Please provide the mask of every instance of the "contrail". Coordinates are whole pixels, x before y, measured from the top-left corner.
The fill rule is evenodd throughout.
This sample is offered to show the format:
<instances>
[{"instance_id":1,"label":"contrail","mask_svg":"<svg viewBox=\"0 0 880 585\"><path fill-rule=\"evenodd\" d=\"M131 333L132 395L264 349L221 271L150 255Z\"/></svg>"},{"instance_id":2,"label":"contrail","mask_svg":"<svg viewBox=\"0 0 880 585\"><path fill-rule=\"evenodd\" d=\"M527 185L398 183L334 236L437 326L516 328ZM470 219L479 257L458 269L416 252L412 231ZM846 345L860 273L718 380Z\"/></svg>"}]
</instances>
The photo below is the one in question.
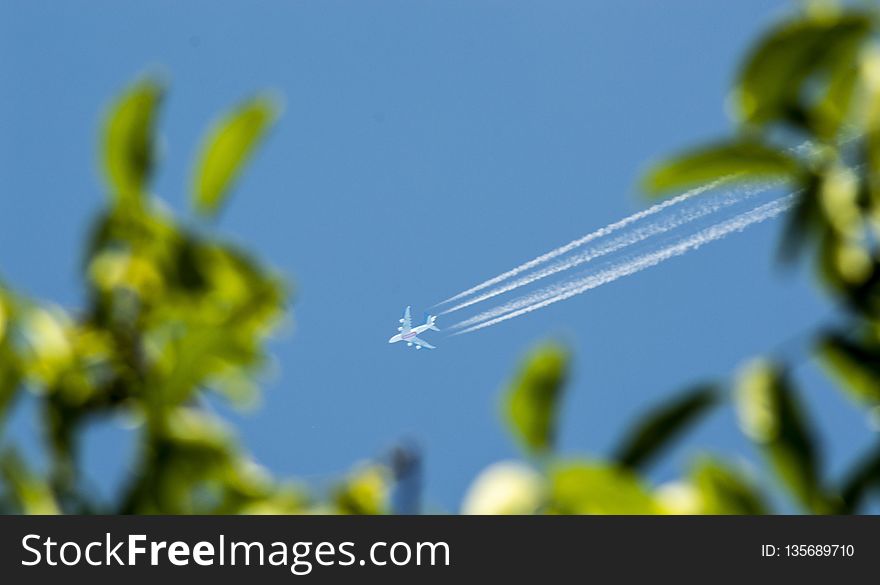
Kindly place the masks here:
<instances>
[{"instance_id":1,"label":"contrail","mask_svg":"<svg viewBox=\"0 0 880 585\"><path fill-rule=\"evenodd\" d=\"M454 325L451 329L462 329L453 334L458 335L475 331L542 308L656 265L666 260L686 253L735 232L742 231L747 227L774 217L790 209L800 192L787 195L702 230L693 235L682 240L618 263L605 270L579 278L567 283L548 287Z\"/></svg>"},{"instance_id":2,"label":"contrail","mask_svg":"<svg viewBox=\"0 0 880 585\"><path fill-rule=\"evenodd\" d=\"M623 219L608 225L571 242L522 264L512 269L442 301L436 305L446 304L460 299L501 282L575 249L598 238L603 237L644 218L651 216L672 206L676 205L723 184L735 178L739 174L732 174L695 188L675 197L633 214Z\"/></svg>"},{"instance_id":3,"label":"contrail","mask_svg":"<svg viewBox=\"0 0 880 585\"><path fill-rule=\"evenodd\" d=\"M687 209L669 216L664 216L647 225L624 233L605 243L592 246L585 251L566 259L560 260L549 266L470 298L445 310L440 314L448 314L527 285L557 273L562 272L643 241L653 236L664 233L738 203L756 194L766 191L775 186L779 182L766 182L739 192L726 193L718 199L705 202L695 209Z\"/></svg>"},{"instance_id":4,"label":"contrail","mask_svg":"<svg viewBox=\"0 0 880 585\"><path fill-rule=\"evenodd\" d=\"M730 182L742 176L742 171L727 175L705 185L696 187L676 197L669 199L588 234L499 275L435 304L434 306L444 305L456 301L497 284L569 252L591 241L606 236L642 219L656 214L668 208L684 202L705 192ZM792 153L801 154L817 147L814 143L807 141L788 149ZM855 131L849 134L847 129L838 145L843 146L862 136L861 132ZM448 309L443 313L448 313L473 303ZM771 184L778 184L784 181L776 180ZM480 299L489 298L494 295Z\"/></svg>"}]
</instances>

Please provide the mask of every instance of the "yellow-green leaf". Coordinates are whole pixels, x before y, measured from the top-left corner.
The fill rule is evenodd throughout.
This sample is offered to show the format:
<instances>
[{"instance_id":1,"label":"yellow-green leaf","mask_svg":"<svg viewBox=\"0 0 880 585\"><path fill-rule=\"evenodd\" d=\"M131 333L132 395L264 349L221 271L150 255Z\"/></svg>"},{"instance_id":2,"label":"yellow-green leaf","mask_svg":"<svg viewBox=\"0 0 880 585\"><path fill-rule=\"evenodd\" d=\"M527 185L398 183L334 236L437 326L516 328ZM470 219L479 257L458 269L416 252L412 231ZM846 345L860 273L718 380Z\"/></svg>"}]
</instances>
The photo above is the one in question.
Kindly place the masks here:
<instances>
[{"instance_id":1,"label":"yellow-green leaf","mask_svg":"<svg viewBox=\"0 0 880 585\"><path fill-rule=\"evenodd\" d=\"M701 505L701 513L708 514L744 514L749 515L766 514L768 510L763 498L749 480L742 476L740 472L729 467L719 460L703 457L698 460L691 472L691 478L699 493Z\"/></svg>"},{"instance_id":2,"label":"yellow-green leaf","mask_svg":"<svg viewBox=\"0 0 880 585\"><path fill-rule=\"evenodd\" d=\"M807 81L817 74L822 74L840 67L851 67L856 50L871 30L871 19L865 15L853 13L837 16L805 19L784 23L771 31L760 41L747 59L739 77L736 93L738 112L743 120L758 124L784 120L801 123L806 109L802 101Z\"/></svg>"},{"instance_id":3,"label":"yellow-green leaf","mask_svg":"<svg viewBox=\"0 0 880 585\"><path fill-rule=\"evenodd\" d=\"M257 145L277 117L279 109L273 99L263 96L245 102L220 121L209 134L205 142L196 168L194 182L194 206L203 215L215 215L228 194L229 190Z\"/></svg>"},{"instance_id":4,"label":"yellow-green leaf","mask_svg":"<svg viewBox=\"0 0 880 585\"><path fill-rule=\"evenodd\" d=\"M798 160L781 150L750 140L718 143L686 152L654 166L643 179L643 188L651 195L659 195L673 190L716 181L726 182L750 180L790 179L798 175L800 166Z\"/></svg>"},{"instance_id":5,"label":"yellow-green leaf","mask_svg":"<svg viewBox=\"0 0 880 585\"><path fill-rule=\"evenodd\" d=\"M9 490L21 512L28 514L36 514L41 515L58 514L60 510L50 487L46 481L29 470L23 460L13 450L6 450L0 457L0 483L5 484Z\"/></svg>"},{"instance_id":6,"label":"yellow-green leaf","mask_svg":"<svg viewBox=\"0 0 880 585\"><path fill-rule=\"evenodd\" d=\"M355 471L345 483L335 489L334 502L337 512L345 514L360 514L373 515L387 513L387 508L389 485L386 468L376 465L366 465Z\"/></svg>"},{"instance_id":7,"label":"yellow-green leaf","mask_svg":"<svg viewBox=\"0 0 880 585\"><path fill-rule=\"evenodd\" d=\"M859 79L858 68L855 64L849 65L841 64L831 72L824 95L816 103L810 116L814 119L813 126L821 138L831 139L838 134L849 117L853 102L853 98Z\"/></svg>"},{"instance_id":8,"label":"yellow-green leaf","mask_svg":"<svg viewBox=\"0 0 880 585\"><path fill-rule=\"evenodd\" d=\"M865 346L838 334L829 334L821 340L818 349L823 364L829 372L840 381L842 387L854 398L862 404L874 405L880 403L880 347Z\"/></svg>"},{"instance_id":9,"label":"yellow-green leaf","mask_svg":"<svg viewBox=\"0 0 880 585\"><path fill-rule=\"evenodd\" d=\"M122 95L111 108L105 123L103 145L103 163L108 182L115 200L123 205L135 204L141 200L154 166L156 152L155 141L155 127L158 110L164 91L160 83L152 79L146 79L135 84Z\"/></svg>"},{"instance_id":10,"label":"yellow-green leaf","mask_svg":"<svg viewBox=\"0 0 880 585\"><path fill-rule=\"evenodd\" d=\"M747 365L740 374L735 394L741 429L759 445L779 478L806 509L815 513L826 513L831 511L829 498L820 482L820 467L819 454L814 433L784 371L774 363L763 360L755 360Z\"/></svg>"},{"instance_id":11,"label":"yellow-green leaf","mask_svg":"<svg viewBox=\"0 0 880 585\"><path fill-rule=\"evenodd\" d=\"M566 379L568 364L568 354L564 349L554 344L547 344L536 349L527 357L517 377L508 391L505 405L507 419L523 446L531 453L543 454L552 448L555 437L558 404Z\"/></svg>"},{"instance_id":12,"label":"yellow-green leaf","mask_svg":"<svg viewBox=\"0 0 880 585\"><path fill-rule=\"evenodd\" d=\"M563 514L653 514L660 512L660 507L641 483L636 475L625 469L594 462L572 461L555 465L550 471L551 488L549 512Z\"/></svg>"}]
</instances>

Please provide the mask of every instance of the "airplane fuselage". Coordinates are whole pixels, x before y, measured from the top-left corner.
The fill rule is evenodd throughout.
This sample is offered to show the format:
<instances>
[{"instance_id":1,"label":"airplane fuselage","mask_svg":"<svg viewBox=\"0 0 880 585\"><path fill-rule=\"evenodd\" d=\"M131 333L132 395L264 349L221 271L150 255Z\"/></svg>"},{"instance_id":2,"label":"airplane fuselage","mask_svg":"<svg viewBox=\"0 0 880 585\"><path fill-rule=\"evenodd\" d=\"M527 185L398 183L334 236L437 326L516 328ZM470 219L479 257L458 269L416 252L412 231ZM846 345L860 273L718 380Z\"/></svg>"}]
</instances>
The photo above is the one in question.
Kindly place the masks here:
<instances>
[{"instance_id":1,"label":"airplane fuselage","mask_svg":"<svg viewBox=\"0 0 880 585\"><path fill-rule=\"evenodd\" d=\"M408 341L431 328L430 325L426 324L412 328L408 333L400 333L394 336L389 339L389 343L394 343L402 341Z\"/></svg>"}]
</instances>

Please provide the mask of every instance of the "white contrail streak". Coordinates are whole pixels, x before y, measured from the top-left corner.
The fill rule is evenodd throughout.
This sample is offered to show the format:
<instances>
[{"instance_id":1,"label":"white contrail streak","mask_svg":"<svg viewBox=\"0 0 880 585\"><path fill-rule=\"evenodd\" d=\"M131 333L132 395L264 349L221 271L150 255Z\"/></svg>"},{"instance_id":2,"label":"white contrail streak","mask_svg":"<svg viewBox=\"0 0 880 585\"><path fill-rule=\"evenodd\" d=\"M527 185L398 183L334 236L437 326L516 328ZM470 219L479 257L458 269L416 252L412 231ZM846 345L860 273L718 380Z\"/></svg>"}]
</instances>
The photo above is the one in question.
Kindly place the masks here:
<instances>
[{"instance_id":1,"label":"white contrail streak","mask_svg":"<svg viewBox=\"0 0 880 585\"><path fill-rule=\"evenodd\" d=\"M728 183L741 176L743 172L738 172L727 175L707 184L692 189L676 197L666 200L647 209L640 211L614 223L608 225L512 269L444 300L433 306L444 305L469 296L479 291L497 284L569 252L591 241L606 236L642 219L653 215L670 207L677 205L705 192ZM788 150L793 153L802 154L816 148L816 144L806 141ZM839 143L841 147L862 136L862 134L855 131L853 134L845 136ZM461 307L455 307L444 312L451 312ZM769 184L778 184L784 181L778 180Z\"/></svg>"},{"instance_id":2,"label":"white contrail streak","mask_svg":"<svg viewBox=\"0 0 880 585\"><path fill-rule=\"evenodd\" d=\"M525 263L436 304L441 305L458 300L479 291L499 283L550 260L567 253L591 241L608 235L635 222L692 198L727 182L734 178L737 174L732 174L709 183L690 190L680 195L633 214L623 219L608 225Z\"/></svg>"},{"instance_id":3,"label":"white contrail streak","mask_svg":"<svg viewBox=\"0 0 880 585\"><path fill-rule=\"evenodd\" d=\"M453 334L458 335L475 331L542 308L656 265L666 260L686 253L735 232L741 231L747 227L774 217L790 209L799 193L793 193L755 208L749 211L704 229L689 237L661 248L621 262L597 273L576 279L567 283L548 287L454 325L452 329L463 329Z\"/></svg>"},{"instance_id":4,"label":"white contrail streak","mask_svg":"<svg viewBox=\"0 0 880 585\"><path fill-rule=\"evenodd\" d=\"M470 298L445 310L440 314L448 314L527 285L547 277L570 269L643 241L653 236L664 233L738 203L754 195L768 190L777 184L773 182L768 182L745 190L725 194L720 198L702 202L698 207L686 209L668 216L664 216L647 225L624 233L607 242L592 246L583 252L568 258L560 260L549 266L492 289L482 294Z\"/></svg>"}]
</instances>

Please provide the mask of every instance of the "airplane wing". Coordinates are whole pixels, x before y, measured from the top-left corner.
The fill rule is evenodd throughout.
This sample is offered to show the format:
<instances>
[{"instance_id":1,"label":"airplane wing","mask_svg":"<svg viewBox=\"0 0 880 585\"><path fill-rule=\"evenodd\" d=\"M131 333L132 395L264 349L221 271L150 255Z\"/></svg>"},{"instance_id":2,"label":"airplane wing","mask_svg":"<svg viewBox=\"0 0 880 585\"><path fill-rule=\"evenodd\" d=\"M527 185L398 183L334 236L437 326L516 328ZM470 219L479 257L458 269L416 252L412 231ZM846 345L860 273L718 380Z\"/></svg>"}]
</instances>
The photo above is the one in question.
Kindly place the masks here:
<instances>
[{"instance_id":1,"label":"airplane wing","mask_svg":"<svg viewBox=\"0 0 880 585\"><path fill-rule=\"evenodd\" d=\"M408 333L411 329L411 321L410 306L407 306L403 318L399 321L402 325L401 331L404 333Z\"/></svg>"},{"instance_id":2,"label":"airplane wing","mask_svg":"<svg viewBox=\"0 0 880 585\"><path fill-rule=\"evenodd\" d=\"M429 349L436 349L436 348L418 337L414 337L407 340L408 341L422 347Z\"/></svg>"}]
</instances>

